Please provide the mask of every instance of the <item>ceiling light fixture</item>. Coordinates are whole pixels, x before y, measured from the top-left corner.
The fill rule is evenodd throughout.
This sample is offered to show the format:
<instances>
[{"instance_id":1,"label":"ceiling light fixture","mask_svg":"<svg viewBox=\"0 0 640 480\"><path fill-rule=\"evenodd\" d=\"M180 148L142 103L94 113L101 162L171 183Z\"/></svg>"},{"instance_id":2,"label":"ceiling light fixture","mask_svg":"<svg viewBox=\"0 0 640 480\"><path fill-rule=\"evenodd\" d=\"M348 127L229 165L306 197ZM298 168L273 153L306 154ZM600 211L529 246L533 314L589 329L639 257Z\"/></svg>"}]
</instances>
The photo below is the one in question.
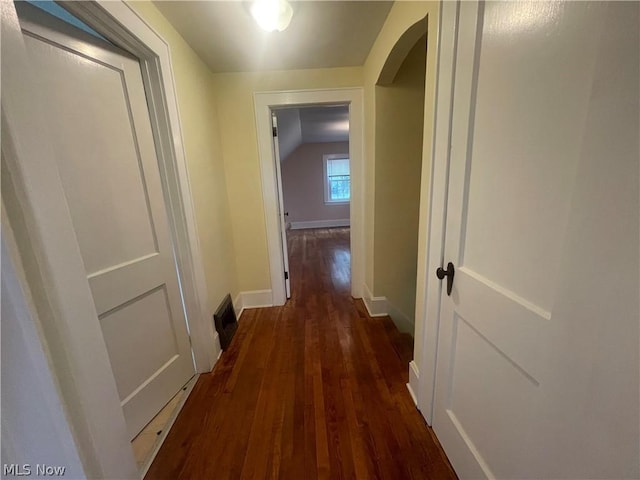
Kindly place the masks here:
<instances>
[{"instance_id":1,"label":"ceiling light fixture","mask_svg":"<svg viewBox=\"0 0 640 480\"><path fill-rule=\"evenodd\" d=\"M276 31L284 31L289 25L293 15L293 9L287 0L255 0L252 5L250 11L255 20L261 28L269 32Z\"/></svg>"}]
</instances>

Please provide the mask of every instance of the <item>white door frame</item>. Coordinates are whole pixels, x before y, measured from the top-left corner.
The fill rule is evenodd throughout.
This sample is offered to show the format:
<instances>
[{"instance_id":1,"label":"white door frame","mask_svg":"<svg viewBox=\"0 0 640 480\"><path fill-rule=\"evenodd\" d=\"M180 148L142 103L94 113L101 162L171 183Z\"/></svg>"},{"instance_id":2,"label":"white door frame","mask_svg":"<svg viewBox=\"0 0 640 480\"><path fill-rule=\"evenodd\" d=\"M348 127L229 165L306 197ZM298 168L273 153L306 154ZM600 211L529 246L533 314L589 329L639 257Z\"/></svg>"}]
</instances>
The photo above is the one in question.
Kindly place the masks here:
<instances>
[{"instance_id":1,"label":"white door frame","mask_svg":"<svg viewBox=\"0 0 640 480\"><path fill-rule=\"evenodd\" d=\"M444 257L446 215L450 156L451 124L455 75L454 67L457 38L457 14L459 6L458 2L440 2L439 16L435 111L434 124L432 162L428 224L427 263L424 296L423 336L415 340L422 342L422 353L420 361L417 400L418 408L428 424L432 425L436 374L437 348L440 318L440 301L443 282L436 279L435 274L437 268L443 265Z\"/></svg>"},{"instance_id":2,"label":"white door frame","mask_svg":"<svg viewBox=\"0 0 640 480\"><path fill-rule=\"evenodd\" d=\"M135 463L108 355L97 316L51 145L52 141L38 100L37 73L32 70L13 3L2 2L3 67L2 86L13 94L2 96L2 139L3 161L14 185L18 222L24 227L34 259L31 268L25 268L31 287L41 295L33 296L41 327L37 339L50 354L51 364L86 476L90 478L136 478L140 475ZM123 1L95 2L64 2L64 6L104 36L140 59L152 126L174 245L197 372L211 371L220 349L209 317L206 284L197 233L168 44L156 33ZM21 259L14 256L10 261L15 265L21 264Z\"/></svg>"},{"instance_id":3,"label":"white door frame","mask_svg":"<svg viewBox=\"0 0 640 480\"><path fill-rule=\"evenodd\" d=\"M286 301L283 252L281 246L280 224L278 214L278 192L272 143L271 108L287 106L301 106L319 104L348 104L350 116L349 149L351 170L350 236L351 260L351 295L355 298L362 298L364 279L364 205L363 108L363 88L339 88L335 89L260 92L254 93L254 99L264 207L273 305L283 305Z\"/></svg>"}]
</instances>

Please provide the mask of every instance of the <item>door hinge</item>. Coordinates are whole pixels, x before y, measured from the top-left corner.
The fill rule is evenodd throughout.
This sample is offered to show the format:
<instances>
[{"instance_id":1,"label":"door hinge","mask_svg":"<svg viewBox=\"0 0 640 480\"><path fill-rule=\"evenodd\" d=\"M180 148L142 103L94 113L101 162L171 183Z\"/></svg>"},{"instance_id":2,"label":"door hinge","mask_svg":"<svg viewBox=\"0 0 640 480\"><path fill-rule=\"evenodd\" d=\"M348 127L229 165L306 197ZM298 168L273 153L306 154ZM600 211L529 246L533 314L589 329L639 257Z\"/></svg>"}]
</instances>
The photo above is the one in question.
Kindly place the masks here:
<instances>
[{"instance_id":1,"label":"door hinge","mask_svg":"<svg viewBox=\"0 0 640 480\"><path fill-rule=\"evenodd\" d=\"M288 272L285 271L284 274L285 280L288 280L289 279L289 275Z\"/></svg>"},{"instance_id":2,"label":"door hinge","mask_svg":"<svg viewBox=\"0 0 640 480\"><path fill-rule=\"evenodd\" d=\"M272 127L273 137L277 137L277 127L274 126Z\"/></svg>"}]
</instances>

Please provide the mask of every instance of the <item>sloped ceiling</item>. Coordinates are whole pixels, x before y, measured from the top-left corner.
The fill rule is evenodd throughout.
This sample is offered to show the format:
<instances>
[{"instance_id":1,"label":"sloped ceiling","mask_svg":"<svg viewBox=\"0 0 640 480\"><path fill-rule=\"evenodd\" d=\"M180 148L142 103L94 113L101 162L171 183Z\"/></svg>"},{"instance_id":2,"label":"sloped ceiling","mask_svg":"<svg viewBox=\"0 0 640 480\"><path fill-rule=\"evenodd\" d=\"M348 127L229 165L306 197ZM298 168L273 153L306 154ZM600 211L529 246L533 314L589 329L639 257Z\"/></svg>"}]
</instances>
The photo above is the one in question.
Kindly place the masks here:
<instances>
[{"instance_id":1,"label":"sloped ceiling","mask_svg":"<svg viewBox=\"0 0 640 480\"><path fill-rule=\"evenodd\" d=\"M306 107L300 109L300 117L303 143L319 143L348 141L349 135L349 113L348 106L320 106L316 107Z\"/></svg>"},{"instance_id":2,"label":"sloped ceiling","mask_svg":"<svg viewBox=\"0 0 640 480\"><path fill-rule=\"evenodd\" d=\"M284 161L298 146L302 144L302 132L300 114L300 109L296 108L288 108L276 111L276 115L278 123L278 139L279 145L280 161Z\"/></svg>"},{"instance_id":3,"label":"sloped ceiling","mask_svg":"<svg viewBox=\"0 0 640 480\"><path fill-rule=\"evenodd\" d=\"M292 1L294 13L290 26L283 32L264 32L255 23L249 12L250 2L240 1L154 1L156 6L204 61L213 72L228 72L301 69L352 66L362 65L387 16L393 2L379 1Z\"/></svg>"},{"instance_id":4,"label":"sloped ceiling","mask_svg":"<svg viewBox=\"0 0 640 480\"><path fill-rule=\"evenodd\" d=\"M317 143L340 142L349 141L349 111L348 106L315 106L296 108L288 108L276 110L276 114L278 122L278 135L281 161L285 160L298 146L304 143Z\"/></svg>"}]
</instances>

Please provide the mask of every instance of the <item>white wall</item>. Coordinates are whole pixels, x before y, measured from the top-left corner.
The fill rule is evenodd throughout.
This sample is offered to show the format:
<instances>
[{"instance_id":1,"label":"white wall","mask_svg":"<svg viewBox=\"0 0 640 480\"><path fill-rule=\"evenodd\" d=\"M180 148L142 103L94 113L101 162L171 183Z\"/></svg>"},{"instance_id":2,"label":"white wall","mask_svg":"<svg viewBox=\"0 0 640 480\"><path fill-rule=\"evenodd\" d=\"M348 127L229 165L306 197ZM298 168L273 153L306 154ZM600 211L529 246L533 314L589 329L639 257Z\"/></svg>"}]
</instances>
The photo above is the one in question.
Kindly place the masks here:
<instances>
[{"instance_id":1,"label":"white wall","mask_svg":"<svg viewBox=\"0 0 640 480\"><path fill-rule=\"evenodd\" d=\"M281 164L283 190L283 196L285 211L289 213L288 220L295 229L297 222L312 222L350 219L350 204L324 204L324 176L323 155L330 154L349 153L349 142L337 142L333 143L316 143L302 144L290 155Z\"/></svg>"}]
</instances>

